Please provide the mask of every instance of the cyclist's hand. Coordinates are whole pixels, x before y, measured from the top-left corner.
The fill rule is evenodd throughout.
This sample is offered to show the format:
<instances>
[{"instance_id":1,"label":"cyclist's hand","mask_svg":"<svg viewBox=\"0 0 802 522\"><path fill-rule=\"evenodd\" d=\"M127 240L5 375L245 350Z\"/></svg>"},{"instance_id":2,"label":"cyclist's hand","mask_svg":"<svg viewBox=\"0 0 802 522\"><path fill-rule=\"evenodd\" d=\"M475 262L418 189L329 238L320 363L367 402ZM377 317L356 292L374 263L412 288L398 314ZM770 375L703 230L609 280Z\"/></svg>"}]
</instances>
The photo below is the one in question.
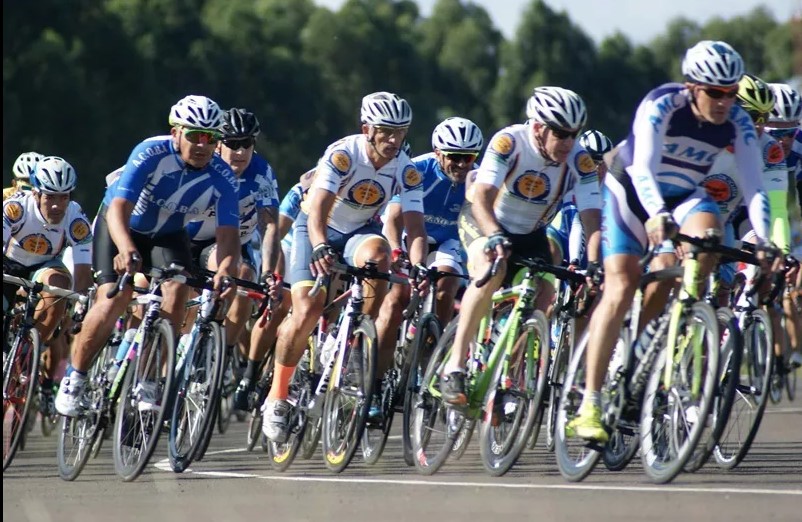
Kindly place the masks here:
<instances>
[{"instance_id":1,"label":"cyclist's hand","mask_svg":"<svg viewBox=\"0 0 802 522\"><path fill-rule=\"evenodd\" d=\"M321 273L328 275L330 274L331 268L337 256L336 251L328 243L320 243L313 248L310 265L311 273L316 277Z\"/></svg>"},{"instance_id":2,"label":"cyclist's hand","mask_svg":"<svg viewBox=\"0 0 802 522\"><path fill-rule=\"evenodd\" d=\"M779 272L783 267L785 260L781 252L773 243L766 241L759 241L755 248L755 256L759 263L762 273L769 275Z\"/></svg>"},{"instance_id":3,"label":"cyclist's hand","mask_svg":"<svg viewBox=\"0 0 802 522\"><path fill-rule=\"evenodd\" d=\"M415 288L421 296L427 295L430 286L430 282L427 276L428 270L423 264L418 263L411 268L410 273L410 278L409 278L411 286Z\"/></svg>"},{"instance_id":4,"label":"cyclist's hand","mask_svg":"<svg viewBox=\"0 0 802 522\"><path fill-rule=\"evenodd\" d=\"M512 245L510 241L502 231L498 231L489 236L485 245L484 251L489 261L491 261L498 257L505 259L509 256Z\"/></svg>"},{"instance_id":5,"label":"cyclist's hand","mask_svg":"<svg viewBox=\"0 0 802 522\"><path fill-rule=\"evenodd\" d=\"M792 289L796 282L797 277L800 269L799 262L793 255L787 255L785 258L785 264L787 268L786 275L785 274L786 286Z\"/></svg>"},{"instance_id":6,"label":"cyclist's hand","mask_svg":"<svg viewBox=\"0 0 802 522\"><path fill-rule=\"evenodd\" d=\"M391 269L393 272L400 273L402 269L409 268L409 260L407 254L401 248L397 248L392 250L392 262Z\"/></svg>"},{"instance_id":7,"label":"cyclist's hand","mask_svg":"<svg viewBox=\"0 0 802 522\"><path fill-rule=\"evenodd\" d=\"M674 237L678 231L678 227L671 214L671 213L663 211L648 219L645 224L646 233L651 244L655 246L659 246L665 241Z\"/></svg>"},{"instance_id":8,"label":"cyclist's hand","mask_svg":"<svg viewBox=\"0 0 802 522\"><path fill-rule=\"evenodd\" d=\"M232 278L226 274L223 274L218 271L213 277L214 291L220 293L220 298L225 299L235 296L236 288L236 284Z\"/></svg>"},{"instance_id":9,"label":"cyclist's hand","mask_svg":"<svg viewBox=\"0 0 802 522\"><path fill-rule=\"evenodd\" d=\"M282 297L282 281L283 279L281 275L276 273L269 273L263 277L263 284L267 290L267 294L273 301L280 301Z\"/></svg>"},{"instance_id":10,"label":"cyclist's hand","mask_svg":"<svg viewBox=\"0 0 802 522\"><path fill-rule=\"evenodd\" d=\"M141 267L141 257L135 247L131 247L123 250L115 256L113 262L115 271L119 274L130 273L128 274L133 274L139 271Z\"/></svg>"},{"instance_id":11,"label":"cyclist's hand","mask_svg":"<svg viewBox=\"0 0 802 522\"><path fill-rule=\"evenodd\" d=\"M586 283L591 293L597 292L600 288L601 283L603 279L603 270L602 265L598 262L589 262L586 274Z\"/></svg>"}]
</instances>

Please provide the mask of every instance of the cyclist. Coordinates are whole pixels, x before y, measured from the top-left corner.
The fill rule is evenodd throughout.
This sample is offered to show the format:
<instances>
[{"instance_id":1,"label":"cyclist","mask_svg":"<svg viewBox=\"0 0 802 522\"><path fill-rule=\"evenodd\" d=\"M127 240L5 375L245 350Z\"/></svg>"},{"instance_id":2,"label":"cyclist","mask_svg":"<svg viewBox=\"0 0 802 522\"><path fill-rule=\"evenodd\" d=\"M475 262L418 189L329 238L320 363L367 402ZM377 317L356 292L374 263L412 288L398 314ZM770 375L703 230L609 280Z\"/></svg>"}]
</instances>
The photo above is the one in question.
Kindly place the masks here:
<instances>
[{"instance_id":1,"label":"cyclist","mask_svg":"<svg viewBox=\"0 0 802 522\"><path fill-rule=\"evenodd\" d=\"M308 297L316 274L329 274L331 265L339 251L350 265L363 266L368 259L376 261L380 270L387 272L390 268L390 249L375 220L394 194L400 191L404 222L410 241L410 259L420 268L426 257L426 239L423 218L422 191L422 176L401 149L412 118L412 111L406 100L387 92L376 92L363 97L361 109L362 133L346 137L330 145L319 162L313 183L308 195L308 202L295 223L292 254L289 261L289 278L292 282L292 313L281 326L276 347L276 358L272 387L263 406L263 433L273 441L284 442L287 438L289 406L287 401L289 381L306 345L307 339L321 314L325 296ZM366 286L365 314L376 317L387 286L383 281L374 281ZM395 333L378 330L379 337Z\"/></svg>"},{"instance_id":2,"label":"cyclist","mask_svg":"<svg viewBox=\"0 0 802 522\"><path fill-rule=\"evenodd\" d=\"M170 110L171 135L148 138L133 149L121 174L107 189L95 223L93 265L98 286L97 300L88 312L73 345L72 361L61 384L56 401L57 410L64 416L76 416L80 412L87 371L113 329L114 323L132 299L132 287L126 287L111 300L106 297L120 273L136 273L143 266L164 266L174 262L188 269L192 262L186 223L199 217L210 207L215 208L218 269L214 277L215 287L219 291L222 277L235 276L239 255L239 218L236 177L222 158L214 154L216 142L221 138L222 111L214 101L204 96L191 95L179 100ZM181 325L188 289L183 285L164 283L162 310L174 325ZM140 409L159 409L156 383L146 382L141 389ZM232 287L224 296L234 292Z\"/></svg>"},{"instance_id":3,"label":"cyclist","mask_svg":"<svg viewBox=\"0 0 802 522\"><path fill-rule=\"evenodd\" d=\"M468 174L475 166L475 162L484 145L482 132L474 122L460 117L450 117L438 124L432 134L432 152L414 158L413 162L423 177L424 207L426 211L425 220L429 246L427 267L457 274L464 274L465 254L459 242L457 219L465 198L465 185ZM407 249L404 239L400 199L394 196L386 210L384 232L395 255L405 256ZM460 279L449 277L438 281L436 290L436 314L441 324L445 325L451 320L456 295L460 285ZM403 318L401 314L409 299L409 288L404 285L394 285L383 304L389 311L384 317L389 321L385 326L388 331L397 331ZM395 340L386 335L382 349L383 354L392 354ZM382 375L392 361L384 361L385 365L380 365L378 374Z\"/></svg>"},{"instance_id":4,"label":"cyclist","mask_svg":"<svg viewBox=\"0 0 802 522\"><path fill-rule=\"evenodd\" d=\"M603 237L605 290L591 319L587 359L587 384L579 415L566 426L566 435L604 442L609 438L601 420L600 389L624 315L632 302L641 272L638 263L647 241L658 246L670 238L678 223L685 234L700 237L709 229L720 230L718 207L699 185L719 152L733 141L736 159L751 220L759 238L759 258L765 259L769 253L775 254L777 249L766 240L768 232L768 202L759 173L763 167L754 124L746 112L734 104L744 67L740 55L726 42L700 41L686 52L682 65L686 84L665 84L651 91L641 103L635 115L630 136L618 150L604 183ZM656 315L665 302L666 293L646 295L642 325ZM711 255L701 255L702 273L709 273L713 260Z\"/></svg>"},{"instance_id":5,"label":"cyclist","mask_svg":"<svg viewBox=\"0 0 802 522\"><path fill-rule=\"evenodd\" d=\"M469 284L462 298L460 317L450 357L440 378L440 389L445 402L455 405L466 405L465 368L468 345L476 336L480 319L489 310L492 293L500 287L508 271L505 260L511 252L523 256L559 262L547 239L546 228L560 207L567 192L572 188L576 191L578 209L589 238L588 258L593 263L598 263L598 230L600 218L600 199L596 169L592 159L576 140L587 119L585 103L575 92L559 87L536 87L527 104L528 123L509 126L496 133L466 194L466 201L459 216L459 233L462 244L468 254L468 269L473 279L482 278L497 257L501 259L498 273L481 288ZM542 285L535 304L538 309L546 311L554 295L553 279ZM514 273L510 270L508 282Z\"/></svg>"},{"instance_id":6,"label":"cyclist","mask_svg":"<svg viewBox=\"0 0 802 522\"><path fill-rule=\"evenodd\" d=\"M223 113L222 138L217 147L217 153L230 167L238 181L241 255L237 275L242 280L255 281L261 270L273 293L277 295L275 271L279 249L277 226L278 189L273 171L269 163L255 151L255 141L260 132L260 123L252 112L241 108L233 108ZM216 248L216 222L214 208L209 208L203 214L203 219L191 222L187 227L192 243L193 259L198 266L212 270L217 269ZM230 355L245 329L251 309L249 298L238 296L233 299L226 318L226 353ZM257 265L256 256L250 244L255 236L261 237L261 267ZM232 376L226 375L226 385L230 384Z\"/></svg>"},{"instance_id":7,"label":"cyclist","mask_svg":"<svg viewBox=\"0 0 802 522\"><path fill-rule=\"evenodd\" d=\"M3 201L20 191L31 191L31 177L35 170L36 164L44 157L40 154L35 152L26 152L19 155L15 161L12 169L13 173L13 178L11 182L11 186L3 189Z\"/></svg>"},{"instance_id":8,"label":"cyclist","mask_svg":"<svg viewBox=\"0 0 802 522\"><path fill-rule=\"evenodd\" d=\"M20 191L3 203L3 233L4 273L65 289L73 289L72 275L60 258L65 248L72 245L74 253L75 289L84 293L92 283L91 275L92 235L89 221L78 203L70 199L77 184L77 176L73 167L63 158L51 156L42 158L35 163L35 169L30 179L33 188L30 192ZM36 326L45 345L56 344L53 334L65 315L67 304L65 300L43 292L35 317ZM54 412L53 381L59 364L65 355L54 345L45 358L41 387L42 399L42 411L49 415ZM12 303L17 286L3 284L4 312Z\"/></svg>"}]
</instances>

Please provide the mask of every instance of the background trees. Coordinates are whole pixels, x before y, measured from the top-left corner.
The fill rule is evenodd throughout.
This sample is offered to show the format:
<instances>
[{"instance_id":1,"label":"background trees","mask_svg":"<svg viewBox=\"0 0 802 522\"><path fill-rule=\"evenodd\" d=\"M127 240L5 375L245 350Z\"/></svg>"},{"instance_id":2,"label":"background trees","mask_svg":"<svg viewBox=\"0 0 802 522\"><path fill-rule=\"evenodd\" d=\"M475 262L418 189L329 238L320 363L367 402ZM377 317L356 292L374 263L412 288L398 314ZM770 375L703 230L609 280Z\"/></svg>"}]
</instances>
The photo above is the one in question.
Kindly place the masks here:
<instances>
[{"instance_id":1,"label":"background trees","mask_svg":"<svg viewBox=\"0 0 802 522\"><path fill-rule=\"evenodd\" d=\"M792 36L801 29L799 22L777 23L764 8L727 21L716 19L704 26L683 18L671 20L663 35L641 47L619 33L596 45L566 14L555 12L541 0L532 0L521 19L515 37L506 41L483 8L465 0L439 0L428 18L423 18L413 0L348 0L336 13L317 6L310 0L41 0L3 2L3 184L8 185L12 163L26 149L65 156L77 169L80 179L77 197L91 213L102 198L105 174L122 165L133 146L146 137L166 133L169 107L185 94L206 94L225 107L246 107L257 113L264 129L256 148L274 165L283 194L301 173L313 166L328 142L357 131L360 97L375 90L393 90L411 101L415 118L409 137L416 154L430 150L431 129L446 116L459 115L476 120L488 137L505 124L523 120L525 100L533 85L555 84L571 88L583 95L589 105L590 125L619 140L627 133L634 107L650 88L665 81L680 80L679 63L683 51L701 38L723 39L734 45L745 58L749 70L772 82L791 77Z\"/></svg>"}]
</instances>

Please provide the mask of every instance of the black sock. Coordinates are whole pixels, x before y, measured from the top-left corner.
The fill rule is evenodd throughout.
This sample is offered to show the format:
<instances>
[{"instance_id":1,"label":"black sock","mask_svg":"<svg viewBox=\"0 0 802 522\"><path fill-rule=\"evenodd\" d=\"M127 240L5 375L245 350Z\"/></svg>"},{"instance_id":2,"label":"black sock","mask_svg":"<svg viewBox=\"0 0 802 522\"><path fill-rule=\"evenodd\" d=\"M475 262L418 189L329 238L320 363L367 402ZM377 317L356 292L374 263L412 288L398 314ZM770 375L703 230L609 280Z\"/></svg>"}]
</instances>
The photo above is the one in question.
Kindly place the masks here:
<instances>
[{"instance_id":1,"label":"black sock","mask_svg":"<svg viewBox=\"0 0 802 522\"><path fill-rule=\"evenodd\" d=\"M243 375L243 379L248 379L253 381L259 366L260 362L259 360L254 360L248 359L246 368Z\"/></svg>"}]
</instances>

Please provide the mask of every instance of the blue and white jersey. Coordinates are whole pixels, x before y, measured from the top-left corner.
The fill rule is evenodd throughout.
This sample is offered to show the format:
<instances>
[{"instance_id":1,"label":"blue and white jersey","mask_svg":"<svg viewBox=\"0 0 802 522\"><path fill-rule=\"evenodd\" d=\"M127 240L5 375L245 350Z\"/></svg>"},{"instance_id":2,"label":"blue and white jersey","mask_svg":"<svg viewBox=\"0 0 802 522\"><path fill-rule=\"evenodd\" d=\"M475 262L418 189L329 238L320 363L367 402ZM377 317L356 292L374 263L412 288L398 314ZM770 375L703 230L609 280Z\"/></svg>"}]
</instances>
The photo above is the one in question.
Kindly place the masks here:
<instances>
[{"instance_id":1,"label":"blue and white jersey","mask_svg":"<svg viewBox=\"0 0 802 522\"><path fill-rule=\"evenodd\" d=\"M279 206L279 214L287 217L294 222L297 218L301 210L301 204L304 198L305 190L301 183L297 183L286 193ZM294 224L288 232L281 240L281 247L284 252L291 252L293 236Z\"/></svg>"},{"instance_id":2,"label":"blue and white jersey","mask_svg":"<svg viewBox=\"0 0 802 522\"><path fill-rule=\"evenodd\" d=\"M423 207L425 211L425 223L427 235L432 243L441 244L447 240L458 238L458 228L457 223L459 214L465 199L465 183L456 183L451 180L439 165L435 153L431 152L413 158L413 163L421 174L423 178ZM396 195L392 198L391 203L400 204L400 196Z\"/></svg>"},{"instance_id":3,"label":"blue and white jersey","mask_svg":"<svg viewBox=\"0 0 802 522\"><path fill-rule=\"evenodd\" d=\"M619 152L619 157L632 181L641 203L651 217L667 207L665 199L680 200L693 193L708 173L715 159L728 145L732 145L750 218L759 237L767 238L769 224L769 203L763 187L761 173L763 165L757 132L749 115L739 105L733 105L726 122L720 125L700 121L693 113L689 92L683 84L669 83L652 90L642 101L636 113L631 133Z\"/></svg>"},{"instance_id":4,"label":"blue and white jersey","mask_svg":"<svg viewBox=\"0 0 802 522\"><path fill-rule=\"evenodd\" d=\"M247 244L252 238L258 224L258 210L265 208L275 208L279 206L278 195L278 186L272 168L264 158L254 153L249 165L241 175L237 178L238 188L240 227L240 236L241 244ZM189 223L187 227L190 237L194 241L203 241L214 239L217 225L215 217L216 213L215 208L209 208L202 214L203 219Z\"/></svg>"},{"instance_id":5,"label":"blue and white jersey","mask_svg":"<svg viewBox=\"0 0 802 522\"><path fill-rule=\"evenodd\" d=\"M217 226L239 226L239 215L237 193L237 179L224 160L215 154L210 162L204 169L195 169L185 164L174 147L172 136L160 136L147 139L134 148L120 176L109 185L102 201L107 207L115 197L123 198L135 204L130 223L130 230L153 237L178 231L185 228L187 222L198 218L210 208L214 210Z\"/></svg>"}]
</instances>

